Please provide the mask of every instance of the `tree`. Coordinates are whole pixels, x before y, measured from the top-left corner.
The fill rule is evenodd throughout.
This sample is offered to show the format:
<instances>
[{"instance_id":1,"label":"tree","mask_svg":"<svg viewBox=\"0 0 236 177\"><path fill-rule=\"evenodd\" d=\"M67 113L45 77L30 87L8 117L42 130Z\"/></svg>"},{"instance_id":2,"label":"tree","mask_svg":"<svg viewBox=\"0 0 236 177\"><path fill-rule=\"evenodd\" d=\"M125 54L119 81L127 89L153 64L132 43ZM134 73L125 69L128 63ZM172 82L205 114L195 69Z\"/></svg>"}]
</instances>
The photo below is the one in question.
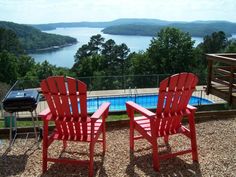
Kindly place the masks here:
<instances>
[{"instance_id":1,"label":"tree","mask_svg":"<svg viewBox=\"0 0 236 177\"><path fill-rule=\"evenodd\" d=\"M148 75L153 74L151 70L149 69L153 66L152 65L151 61L146 52L144 53L140 52L138 53L134 53L128 58L129 64L127 62L127 65L129 65L128 70L129 70L129 74L134 75Z\"/></svg>"},{"instance_id":2,"label":"tree","mask_svg":"<svg viewBox=\"0 0 236 177\"><path fill-rule=\"evenodd\" d=\"M19 55L17 54L22 54L23 52L23 50L22 45L21 45L17 36L12 30L9 30L4 28L0 28L0 51L1 53L4 49L5 50L14 54Z\"/></svg>"},{"instance_id":3,"label":"tree","mask_svg":"<svg viewBox=\"0 0 236 177\"><path fill-rule=\"evenodd\" d=\"M145 87L155 87L157 86L156 81L156 77L151 77L150 75L154 74L150 68L152 68L152 63L147 53L148 52L141 52L137 53L131 53L126 61L126 67L128 71L127 75L132 75L127 77L126 78L126 82L129 86L133 88L136 87L140 88Z\"/></svg>"},{"instance_id":4,"label":"tree","mask_svg":"<svg viewBox=\"0 0 236 177\"><path fill-rule=\"evenodd\" d=\"M224 52L229 53L236 53L236 39L233 39L229 41L227 47L226 47Z\"/></svg>"},{"instance_id":5,"label":"tree","mask_svg":"<svg viewBox=\"0 0 236 177\"><path fill-rule=\"evenodd\" d=\"M10 83L12 84L13 83L17 80L17 72L18 68L17 63L17 58L14 54L10 53L5 50L0 53L0 80L1 82Z\"/></svg>"},{"instance_id":6,"label":"tree","mask_svg":"<svg viewBox=\"0 0 236 177\"><path fill-rule=\"evenodd\" d=\"M79 48L75 56L75 63L72 68L72 71L76 72L78 75L78 77L85 76L93 76L94 71L99 74L104 73L107 75L120 75L123 73L124 65L124 61L127 57L130 51L126 44L123 44L117 45L114 40L110 39L106 41L100 34L91 37L89 42L81 47L82 48Z\"/></svg>"},{"instance_id":7,"label":"tree","mask_svg":"<svg viewBox=\"0 0 236 177\"><path fill-rule=\"evenodd\" d=\"M214 32L210 35L206 35L203 39L203 42L199 44L196 48L194 52L195 62L195 66L193 69L193 71L197 72L200 78L200 82L203 84L207 83L206 82L207 72L207 60L205 54L210 53L218 53L226 51L226 48L229 42L224 32L222 31L218 31L220 32Z\"/></svg>"},{"instance_id":8,"label":"tree","mask_svg":"<svg viewBox=\"0 0 236 177\"><path fill-rule=\"evenodd\" d=\"M194 42L191 40L191 36L187 33L181 31L175 28L172 28L168 27L163 29L157 34L157 36L152 39L149 47L147 50L148 55L151 60L153 66L149 69L154 73L167 74L171 74L186 71L191 71L191 70L193 66L193 46Z\"/></svg>"},{"instance_id":9,"label":"tree","mask_svg":"<svg viewBox=\"0 0 236 177\"><path fill-rule=\"evenodd\" d=\"M95 35L91 37L89 42L88 43L88 44L81 45L83 46L79 48L75 55L75 64L76 66L78 62L84 58L92 55L97 54L100 52L101 48L101 47L103 44L104 39L100 34L96 34L98 35Z\"/></svg>"},{"instance_id":10,"label":"tree","mask_svg":"<svg viewBox=\"0 0 236 177\"><path fill-rule=\"evenodd\" d=\"M123 43L119 45L116 44L114 40L110 39L109 38L102 46L101 53L104 57L105 59L103 65L104 68L106 68L106 73L110 75L123 75L124 73L124 63L127 58L130 51L126 44Z\"/></svg>"},{"instance_id":11,"label":"tree","mask_svg":"<svg viewBox=\"0 0 236 177\"><path fill-rule=\"evenodd\" d=\"M35 64L36 66L35 60L31 57L27 55L21 55L17 60L18 69L18 73L19 77L24 77L26 74L28 72L35 69Z\"/></svg>"},{"instance_id":12,"label":"tree","mask_svg":"<svg viewBox=\"0 0 236 177\"><path fill-rule=\"evenodd\" d=\"M36 67L36 71L37 77L39 80L40 82L41 80L53 75L53 71L55 70L55 66L54 66L50 64L49 63L49 62L45 60L45 61L40 64L37 64Z\"/></svg>"},{"instance_id":13,"label":"tree","mask_svg":"<svg viewBox=\"0 0 236 177\"><path fill-rule=\"evenodd\" d=\"M223 52L223 51L226 47L228 43L228 40L224 32L222 31L218 31L220 32L215 32L210 35L205 36L203 39L203 43L199 44L199 47L202 48L203 52L203 53L207 54L205 53L214 53Z\"/></svg>"},{"instance_id":14,"label":"tree","mask_svg":"<svg viewBox=\"0 0 236 177\"><path fill-rule=\"evenodd\" d=\"M102 34L99 34L95 35L91 37L89 42L88 43L89 49L90 47L91 55L93 54L97 54L101 51L101 47L105 39L100 35Z\"/></svg>"}]
</instances>

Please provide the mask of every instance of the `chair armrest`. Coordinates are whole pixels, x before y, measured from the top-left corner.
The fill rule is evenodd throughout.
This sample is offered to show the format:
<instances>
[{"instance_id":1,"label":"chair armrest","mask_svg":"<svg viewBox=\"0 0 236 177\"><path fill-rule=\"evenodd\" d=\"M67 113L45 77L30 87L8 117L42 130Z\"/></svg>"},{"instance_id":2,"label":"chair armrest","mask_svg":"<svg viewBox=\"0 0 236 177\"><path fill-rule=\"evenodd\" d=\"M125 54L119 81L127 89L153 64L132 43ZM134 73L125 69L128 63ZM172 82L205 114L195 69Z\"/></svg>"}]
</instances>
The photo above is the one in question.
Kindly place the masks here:
<instances>
[{"instance_id":1,"label":"chair armrest","mask_svg":"<svg viewBox=\"0 0 236 177\"><path fill-rule=\"evenodd\" d=\"M95 111L97 112L93 112L95 113L91 116L91 121L93 119L97 120L98 119L105 114L107 114L109 109L110 103L108 102L104 103L99 107L100 108Z\"/></svg>"},{"instance_id":2,"label":"chair armrest","mask_svg":"<svg viewBox=\"0 0 236 177\"><path fill-rule=\"evenodd\" d=\"M194 112L198 109L196 107L189 105L187 105L187 109L192 112Z\"/></svg>"},{"instance_id":3,"label":"chair armrest","mask_svg":"<svg viewBox=\"0 0 236 177\"><path fill-rule=\"evenodd\" d=\"M147 117L148 118L153 118L157 115L147 109L131 101L127 101L129 102L126 102L127 111L129 112L130 110L135 111Z\"/></svg>"},{"instance_id":4,"label":"chair armrest","mask_svg":"<svg viewBox=\"0 0 236 177\"><path fill-rule=\"evenodd\" d=\"M40 116L43 120L47 120L47 121L51 120L52 116L51 112L49 108L46 108L46 109L39 113L39 118Z\"/></svg>"}]
</instances>

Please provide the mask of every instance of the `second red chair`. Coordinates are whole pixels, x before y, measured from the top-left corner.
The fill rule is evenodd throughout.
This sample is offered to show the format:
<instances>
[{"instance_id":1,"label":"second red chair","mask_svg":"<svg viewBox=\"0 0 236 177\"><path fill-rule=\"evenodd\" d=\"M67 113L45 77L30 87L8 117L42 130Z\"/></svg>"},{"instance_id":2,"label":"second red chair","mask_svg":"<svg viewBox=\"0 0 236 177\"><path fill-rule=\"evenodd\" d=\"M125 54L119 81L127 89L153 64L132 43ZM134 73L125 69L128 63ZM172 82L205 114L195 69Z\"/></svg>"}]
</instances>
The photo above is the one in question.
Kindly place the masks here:
<instances>
[{"instance_id":1,"label":"second red chair","mask_svg":"<svg viewBox=\"0 0 236 177\"><path fill-rule=\"evenodd\" d=\"M196 109L195 107L188 105L188 103L192 94L195 89L198 79L194 74L190 73L180 73L167 78L161 82L160 86L157 106L156 113L154 113L146 109L135 103L130 101L126 103L127 111L128 115L130 119L130 148L133 152L134 148L134 141L142 138L146 139L152 146L152 150L153 164L154 169L158 171L160 168L160 159L164 159L187 153L192 153L192 161L198 161L197 147L196 138L194 117ZM189 149L169 154L159 155L158 150L157 138L164 137L165 142L168 143L168 136L176 134L180 133L186 136L190 139L191 143L191 147ZM184 116L188 116L189 129L182 125L181 121ZM137 131L141 136L134 136L134 131ZM135 112L141 114L141 116L135 116Z\"/></svg>"}]
</instances>

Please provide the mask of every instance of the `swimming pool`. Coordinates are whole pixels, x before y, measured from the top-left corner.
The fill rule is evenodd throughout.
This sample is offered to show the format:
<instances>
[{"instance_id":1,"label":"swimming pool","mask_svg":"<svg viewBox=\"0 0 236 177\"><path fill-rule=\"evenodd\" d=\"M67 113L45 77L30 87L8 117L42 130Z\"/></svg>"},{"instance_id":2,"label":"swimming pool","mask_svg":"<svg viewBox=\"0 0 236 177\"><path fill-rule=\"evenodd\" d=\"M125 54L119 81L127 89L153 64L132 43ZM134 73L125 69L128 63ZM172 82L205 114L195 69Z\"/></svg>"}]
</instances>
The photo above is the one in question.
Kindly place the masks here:
<instances>
[{"instance_id":1,"label":"swimming pool","mask_svg":"<svg viewBox=\"0 0 236 177\"><path fill-rule=\"evenodd\" d=\"M158 97L158 95L136 95L132 96L126 95L128 96L121 96L101 97L96 97L88 98L88 103L87 101L88 108L88 112L91 112L89 113L96 111L100 105L104 102L109 102L111 103L109 111L114 111L112 112L119 111L125 111L126 109L126 105L124 104L128 101L133 101L138 104L144 107L149 109L156 108ZM213 102L207 99L202 98L194 96L192 96L189 102L190 105L197 105L212 104Z\"/></svg>"}]
</instances>

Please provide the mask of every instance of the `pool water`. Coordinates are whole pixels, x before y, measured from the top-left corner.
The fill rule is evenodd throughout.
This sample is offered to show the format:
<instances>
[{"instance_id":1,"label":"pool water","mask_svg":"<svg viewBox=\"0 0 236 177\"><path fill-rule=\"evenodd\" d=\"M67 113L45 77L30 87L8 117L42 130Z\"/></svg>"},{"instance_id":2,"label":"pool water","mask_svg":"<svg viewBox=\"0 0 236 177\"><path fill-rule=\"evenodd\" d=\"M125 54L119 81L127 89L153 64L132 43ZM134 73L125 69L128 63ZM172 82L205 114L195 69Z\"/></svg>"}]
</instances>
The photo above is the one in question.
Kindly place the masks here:
<instances>
[{"instance_id":1,"label":"pool water","mask_svg":"<svg viewBox=\"0 0 236 177\"><path fill-rule=\"evenodd\" d=\"M109 110L110 111L125 111L126 109L126 105L124 104L128 101L132 101L144 107L149 109L156 108L157 105L158 95L137 95L133 96L119 96L107 97L103 97L89 98L87 104L88 108L88 112L95 112L102 103L106 102L110 102L111 104ZM213 102L207 99L202 98L194 96L192 96L189 102L190 105L197 105L212 104Z\"/></svg>"}]
</instances>

